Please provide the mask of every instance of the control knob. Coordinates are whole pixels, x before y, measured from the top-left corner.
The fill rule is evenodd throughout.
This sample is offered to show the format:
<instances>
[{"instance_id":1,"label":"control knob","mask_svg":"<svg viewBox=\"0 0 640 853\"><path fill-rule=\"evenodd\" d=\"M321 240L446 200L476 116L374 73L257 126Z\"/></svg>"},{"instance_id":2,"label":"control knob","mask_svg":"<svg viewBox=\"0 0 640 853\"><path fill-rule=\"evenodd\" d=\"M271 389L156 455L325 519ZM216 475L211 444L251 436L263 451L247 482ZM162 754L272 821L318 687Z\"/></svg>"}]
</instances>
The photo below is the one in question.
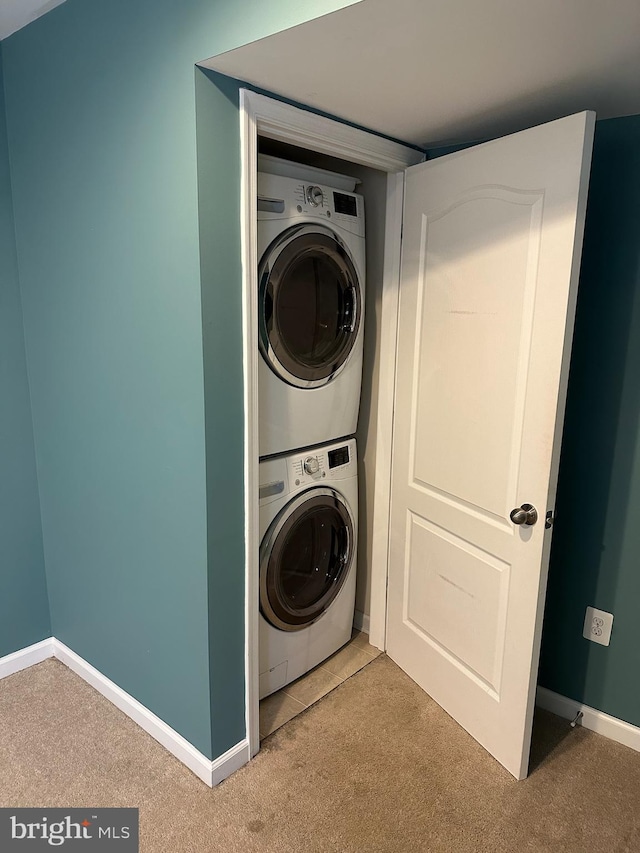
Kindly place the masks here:
<instances>
[{"instance_id":1,"label":"control knob","mask_svg":"<svg viewBox=\"0 0 640 853\"><path fill-rule=\"evenodd\" d=\"M317 457L309 456L304 461L304 469L307 474L313 475L319 471L319 462Z\"/></svg>"},{"instance_id":2,"label":"control knob","mask_svg":"<svg viewBox=\"0 0 640 853\"><path fill-rule=\"evenodd\" d=\"M323 193L321 187L317 186L308 186L306 190L306 198L308 203L314 207L317 207L323 205Z\"/></svg>"}]
</instances>

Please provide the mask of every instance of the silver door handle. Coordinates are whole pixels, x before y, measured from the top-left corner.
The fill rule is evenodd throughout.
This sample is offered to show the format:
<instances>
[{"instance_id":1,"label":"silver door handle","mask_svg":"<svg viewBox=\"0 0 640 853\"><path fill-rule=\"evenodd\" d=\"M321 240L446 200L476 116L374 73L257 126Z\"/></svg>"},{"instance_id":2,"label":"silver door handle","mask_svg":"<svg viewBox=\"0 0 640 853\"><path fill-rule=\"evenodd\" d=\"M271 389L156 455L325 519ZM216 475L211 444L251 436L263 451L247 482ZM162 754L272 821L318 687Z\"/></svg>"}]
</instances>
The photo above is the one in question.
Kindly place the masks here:
<instances>
[{"instance_id":1,"label":"silver door handle","mask_svg":"<svg viewBox=\"0 0 640 853\"><path fill-rule=\"evenodd\" d=\"M513 509L510 514L510 518L513 523L517 525L525 525L532 526L538 521L538 515L537 511L533 505L526 503L521 506L521 507Z\"/></svg>"}]
</instances>

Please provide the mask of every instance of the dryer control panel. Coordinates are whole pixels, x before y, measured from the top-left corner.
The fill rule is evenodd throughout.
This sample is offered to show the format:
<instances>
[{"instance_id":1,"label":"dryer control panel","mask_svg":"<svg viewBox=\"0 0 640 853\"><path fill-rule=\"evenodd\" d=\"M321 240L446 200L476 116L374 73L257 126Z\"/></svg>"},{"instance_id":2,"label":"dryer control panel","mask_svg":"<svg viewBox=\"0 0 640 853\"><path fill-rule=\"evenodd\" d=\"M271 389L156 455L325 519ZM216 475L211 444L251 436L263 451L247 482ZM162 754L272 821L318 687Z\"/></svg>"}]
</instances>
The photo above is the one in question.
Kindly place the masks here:
<instances>
[{"instance_id":1,"label":"dryer control panel","mask_svg":"<svg viewBox=\"0 0 640 853\"><path fill-rule=\"evenodd\" d=\"M308 221L318 218L322 219L329 224L333 223L351 233L364 237L364 198L358 194L315 183L258 172L258 194L257 205L258 219L292 219L303 218Z\"/></svg>"},{"instance_id":2,"label":"dryer control panel","mask_svg":"<svg viewBox=\"0 0 640 853\"><path fill-rule=\"evenodd\" d=\"M296 202L295 211L299 214L320 216L337 221L345 227L353 226L356 232L360 231L356 220L362 217L362 197L356 194L339 191L330 188L312 184L299 183L292 186L292 199ZM290 215L294 214L290 207ZM287 206L285 198L285 211Z\"/></svg>"}]
</instances>

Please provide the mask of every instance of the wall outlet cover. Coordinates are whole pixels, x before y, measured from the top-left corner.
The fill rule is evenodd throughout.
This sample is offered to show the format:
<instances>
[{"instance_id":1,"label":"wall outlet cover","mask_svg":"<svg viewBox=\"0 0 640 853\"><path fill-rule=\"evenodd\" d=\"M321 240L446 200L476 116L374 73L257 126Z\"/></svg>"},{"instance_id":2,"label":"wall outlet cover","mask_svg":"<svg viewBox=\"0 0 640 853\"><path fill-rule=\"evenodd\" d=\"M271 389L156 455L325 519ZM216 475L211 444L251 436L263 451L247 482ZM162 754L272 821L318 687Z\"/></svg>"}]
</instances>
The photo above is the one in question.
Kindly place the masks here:
<instances>
[{"instance_id":1,"label":"wall outlet cover","mask_svg":"<svg viewBox=\"0 0 640 853\"><path fill-rule=\"evenodd\" d=\"M588 606L586 610L583 632L583 636L587 639L602 645L609 646L610 642L613 619L613 614Z\"/></svg>"}]
</instances>

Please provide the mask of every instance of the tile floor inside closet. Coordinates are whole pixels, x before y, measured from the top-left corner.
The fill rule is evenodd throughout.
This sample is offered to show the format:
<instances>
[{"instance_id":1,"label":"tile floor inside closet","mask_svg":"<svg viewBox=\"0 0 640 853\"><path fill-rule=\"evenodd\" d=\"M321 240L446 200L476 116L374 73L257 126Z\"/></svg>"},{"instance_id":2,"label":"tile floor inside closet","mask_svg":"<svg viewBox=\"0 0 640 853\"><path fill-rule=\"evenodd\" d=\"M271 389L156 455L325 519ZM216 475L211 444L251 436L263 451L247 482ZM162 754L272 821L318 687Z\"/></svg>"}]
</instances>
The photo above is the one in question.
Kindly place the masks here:
<instances>
[{"instance_id":1,"label":"tile floor inside closet","mask_svg":"<svg viewBox=\"0 0 640 853\"><path fill-rule=\"evenodd\" d=\"M326 695L381 654L380 650L370 645L368 635L354 630L351 640L327 660L297 680L260 701L260 721L259 726L261 739L265 738L283 725Z\"/></svg>"}]
</instances>

